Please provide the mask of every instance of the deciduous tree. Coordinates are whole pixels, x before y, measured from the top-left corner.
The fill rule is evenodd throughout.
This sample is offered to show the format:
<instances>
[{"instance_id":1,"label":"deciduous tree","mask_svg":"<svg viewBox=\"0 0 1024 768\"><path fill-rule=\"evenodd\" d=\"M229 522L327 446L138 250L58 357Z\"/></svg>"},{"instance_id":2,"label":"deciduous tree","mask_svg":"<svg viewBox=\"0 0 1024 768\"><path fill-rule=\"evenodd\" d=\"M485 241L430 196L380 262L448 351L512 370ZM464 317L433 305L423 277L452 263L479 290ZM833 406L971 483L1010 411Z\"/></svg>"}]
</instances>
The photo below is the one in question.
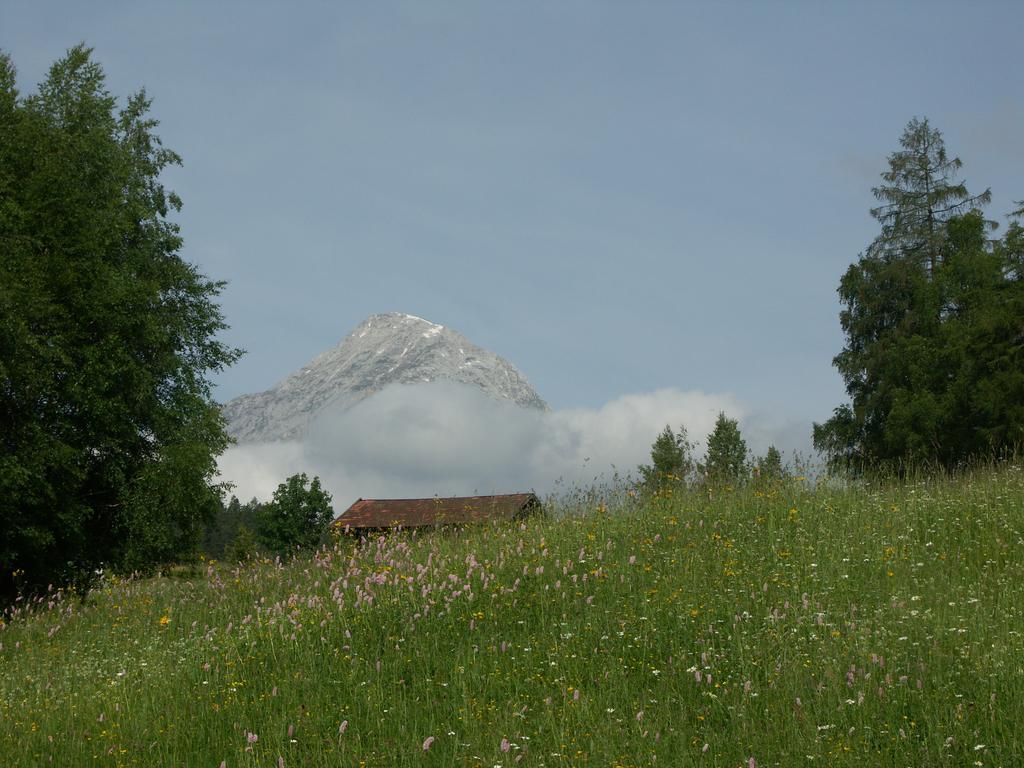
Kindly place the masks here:
<instances>
[{"instance_id":1,"label":"deciduous tree","mask_svg":"<svg viewBox=\"0 0 1024 768\"><path fill-rule=\"evenodd\" d=\"M258 536L269 551L285 554L298 548L313 548L317 546L327 526L334 517L330 494L322 489L319 478L315 477L310 481L304 472L290 477L276 489L271 502L263 506L260 513Z\"/></svg>"},{"instance_id":2,"label":"deciduous tree","mask_svg":"<svg viewBox=\"0 0 1024 768\"><path fill-rule=\"evenodd\" d=\"M727 417L724 412L719 412L713 432L708 436L706 457L703 468L709 482L720 483L730 483L745 480L749 473L748 456L748 449L739 429L738 421Z\"/></svg>"},{"instance_id":3,"label":"deciduous tree","mask_svg":"<svg viewBox=\"0 0 1024 768\"><path fill-rule=\"evenodd\" d=\"M651 446L651 465L641 465L639 469L644 486L650 489L654 489L668 485L684 483L693 470L692 445L688 440L685 426L680 426L677 433L667 424Z\"/></svg>"},{"instance_id":4,"label":"deciduous tree","mask_svg":"<svg viewBox=\"0 0 1024 768\"><path fill-rule=\"evenodd\" d=\"M15 70L8 56L0 54L0 531L0 601L15 589L9 574L18 569L26 586L86 581L97 568L144 569L182 556L194 547L205 519L219 507L220 489L214 484L216 456L228 443L219 409L211 398L209 375L234 361L239 353L216 338L225 325L216 301L223 284L207 279L181 256L182 241L172 217L182 203L159 181L162 170L181 161L160 143L145 92L132 95L120 109L88 47L78 46L54 64L34 95L22 97L15 88Z\"/></svg>"}]
</instances>

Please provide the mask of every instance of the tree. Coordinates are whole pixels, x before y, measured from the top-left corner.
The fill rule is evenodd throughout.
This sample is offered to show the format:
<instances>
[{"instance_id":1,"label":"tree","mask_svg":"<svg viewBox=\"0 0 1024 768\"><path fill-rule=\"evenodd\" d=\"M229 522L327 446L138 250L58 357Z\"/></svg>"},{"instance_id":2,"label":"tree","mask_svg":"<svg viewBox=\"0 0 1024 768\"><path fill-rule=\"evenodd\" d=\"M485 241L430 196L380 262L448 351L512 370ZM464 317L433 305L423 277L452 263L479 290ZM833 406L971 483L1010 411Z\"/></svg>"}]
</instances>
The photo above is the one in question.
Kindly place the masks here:
<instances>
[{"instance_id":1,"label":"tree","mask_svg":"<svg viewBox=\"0 0 1024 768\"><path fill-rule=\"evenodd\" d=\"M693 470L692 445L687 439L687 432L685 426L680 426L678 432L674 433L670 426L668 424L655 440L651 449L651 465L641 465L639 469L644 486L653 489L675 483L683 483Z\"/></svg>"},{"instance_id":2,"label":"tree","mask_svg":"<svg viewBox=\"0 0 1024 768\"><path fill-rule=\"evenodd\" d=\"M836 408L831 420L814 426L814 441L833 467L859 470L885 465L898 467L922 461L953 467L982 452L1004 450L1021 439L1020 427L1013 427L1014 404L1001 393L1013 389L1020 374L1019 333L1020 282L1013 279L1011 233L995 248L986 235L995 227L978 209L989 201L989 191L973 196L955 178L961 166L959 159L948 159L941 134L924 120L910 121L901 139L902 149L889 157L889 169L873 194L885 204L871 210L882 231L841 280L839 292L843 308L839 316L847 343L833 361L843 378L851 401Z\"/></svg>"},{"instance_id":3,"label":"tree","mask_svg":"<svg viewBox=\"0 0 1024 768\"><path fill-rule=\"evenodd\" d=\"M310 482L305 472L290 477L276 489L271 502L263 507L260 517L258 535L262 542L270 551L280 554L285 554L297 548L313 548L317 546L326 527L334 517L330 494L322 490L319 478L315 477Z\"/></svg>"},{"instance_id":4,"label":"tree","mask_svg":"<svg viewBox=\"0 0 1024 768\"><path fill-rule=\"evenodd\" d=\"M949 281L956 290L946 343L957 352L958 368L950 387L956 395L956 430L948 441L958 450L952 460L961 460L981 454L1000 456L1024 446L1024 229L1020 224L1024 209L1010 215L1011 223L1004 237L989 250L981 244L976 225L971 249L964 248L964 258L954 264ZM969 236L971 230L967 219L964 223Z\"/></svg>"},{"instance_id":5,"label":"tree","mask_svg":"<svg viewBox=\"0 0 1024 768\"><path fill-rule=\"evenodd\" d=\"M990 189L974 197L968 193L965 183L956 179L962 164L959 158L948 158L941 132L931 127L927 119L913 118L906 127L900 141L902 149L889 155L889 170L881 174L884 184L872 189L872 193L882 204L869 212L881 225L881 233L868 249L868 256L886 261L905 261L924 269L933 276L942 257L946 240L945 223L956 216L976 210L991 201ZM994 230L995 222L986 222Z\"/></svg>"},{"instance_id":6,"label":"tree","mask_svg":"<svg viewBox=\"0 0 1024 768\"><path fill-rule=\"evenodd\" d=\"M220 559L228 556L228 550L239 536L242 528L248 529L248 536L256 536L253 532L257 530L263 505L255 497L244 505L233 494L227 505L223 505L214 519L207 524L201 546L202 553L209 558Z\"/></svg>"},{"instance_id":7,"label":"tree","mask_svg":"<svg viewBox=\"0 0 1024 768\"><path fill-rule=\"evenodd\" d=\"M258 543L257 538L248 526L242 524L238 528L234 537L224 551L224 556L228 562L236 563L244 561L256 556L258 553Z\"/></svg>"},{"instance_id":8,"label":"tree","mask_svg":"<svg viewBox=\"0 0 1024 768\"><path fill-rule=\"evenodd\" d=\"M215 338L226 325L215 301L224 284L208 280L180 256L182 241L172 217L182 202L159 182L162 170L181 161L159 141L144 91L134 95L119 110L89 49L80 44L54 65L34 96L22 97L15 87L15 70L8 56L0 52L0 530L0 601L10 598L15 588L9 573L23 570L26 588L87 581L97 568L146 569L185 555L196 545L203 523L220 505L220 489L214 484L216 456L228 443L219 409L211 400L209 375L232 363L240 353Z\"/></svg>"},{"instance_id":9,"label":"tree","mask_svg":"<svg viewBox=\"0 0 1024 768\"><path fill-rule=\"evenodd\" d=\"M719 412L713 432L708 436L706 457L703 469L709 481L720 483L731 483L746 479L748 472L747 457L748 453L746 444L741 435L737 420L727 418L724 412Z\"/></svg>"},{"instance_id":10,"label":"tree","mask_svg":"<svg viewBox=\"0 0 1024 768\"><path fill-rule=\"evenodd\" d=\"M767 481L782 480L786 475L786 470L783 464L781 453L774 445L770 445L765 455L756 461L759 479Z\"/></svg>"}]
</instances>

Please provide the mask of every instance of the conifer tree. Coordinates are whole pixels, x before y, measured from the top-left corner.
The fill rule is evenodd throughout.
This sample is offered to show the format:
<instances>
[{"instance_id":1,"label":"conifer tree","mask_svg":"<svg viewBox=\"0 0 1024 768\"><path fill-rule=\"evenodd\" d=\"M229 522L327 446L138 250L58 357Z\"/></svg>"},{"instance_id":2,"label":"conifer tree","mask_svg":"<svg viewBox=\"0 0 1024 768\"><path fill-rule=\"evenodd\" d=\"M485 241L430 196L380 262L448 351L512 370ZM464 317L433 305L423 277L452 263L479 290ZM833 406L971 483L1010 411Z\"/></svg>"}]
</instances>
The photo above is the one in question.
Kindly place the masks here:
<instances>
[{"instance_id":1,"label":"conifer tree","mask_svg":"<svg viewBox=\"0 0 1024 768\"><path fill-rule=\"evenodd\" d=\"M963 164L958 157L948 158L941 132L931 126L928 120L914 118L908 123L900 140L901 149L889 155L889 169L882 173L883 184L871 190L880 204L869 212L881 224L881 233L868 249L867 256L884 261L901 261L924 268L929 275L933 275L943 254L946 237L945 222L957 216L982 207L991 201L991 191L987 189L979 195L970 195L964 182L956 179ZM995 222L985 222L991 228L995 228Z\"/></svg>"},{"instance_id":2,"label":"conifer tree","mask_svg":"<svg viewBox=\"0 0 1024 768\"><path fill-rule=\"evenodd\" d=\"M962 162L947 155L941 134L926 121L911 120L874 196L883 204L871 210L882 231L840 281L841 323L847 343L833 361L844 380L851 402L838 406L830 420L814 426L814 444L827 455L830 465L858 471L886 464L898 468L921 461L952 467L982 453L1001 452L1024 439L1014 402L1002 393L1020 393L1021 357L1020 282L1012 266L1016 226L994 245L987 235L995 226L979 209L990 200L989 190L974 196L957 177Z\"/></svg>"}]
</instances>

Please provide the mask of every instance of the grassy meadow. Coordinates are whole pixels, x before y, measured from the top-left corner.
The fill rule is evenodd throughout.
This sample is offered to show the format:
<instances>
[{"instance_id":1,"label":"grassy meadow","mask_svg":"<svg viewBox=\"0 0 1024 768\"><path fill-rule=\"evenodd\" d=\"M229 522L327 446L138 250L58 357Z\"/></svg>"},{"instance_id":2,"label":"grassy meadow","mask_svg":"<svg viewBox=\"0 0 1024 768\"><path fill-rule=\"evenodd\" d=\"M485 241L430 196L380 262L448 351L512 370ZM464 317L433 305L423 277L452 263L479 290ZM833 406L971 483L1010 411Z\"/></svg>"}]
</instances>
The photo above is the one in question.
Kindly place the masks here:
<instances>
[{"instance_id":1,"label":"grassy meadow","mask_svg":"<svg viewBox=\"0 0 1024 768\"><path fill-rule=\"evenodd\" d=\"M57 595L6 617L0 633L0 751L4 765L111 766L503 766L1024 766L1024 556L1024 470L1010 466L959 477L865 487L810 489L799 479L771 489L678 493L641 503L624 495L568 502L544 519L437 534L403 533L358 544L346 541L290 563L204 564L191 574L130 581L105 579L84 605Z\"/></svg>"}]
</instances>

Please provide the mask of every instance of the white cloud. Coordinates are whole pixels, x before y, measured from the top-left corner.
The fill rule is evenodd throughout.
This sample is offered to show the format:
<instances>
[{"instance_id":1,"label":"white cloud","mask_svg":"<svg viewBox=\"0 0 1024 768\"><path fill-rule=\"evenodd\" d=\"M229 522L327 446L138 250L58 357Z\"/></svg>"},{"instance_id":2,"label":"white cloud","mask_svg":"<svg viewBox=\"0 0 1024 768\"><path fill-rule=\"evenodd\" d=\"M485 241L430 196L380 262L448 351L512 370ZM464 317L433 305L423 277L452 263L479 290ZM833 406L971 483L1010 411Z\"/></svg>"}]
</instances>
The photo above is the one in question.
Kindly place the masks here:
<instances>
[{"instance_id":1,"label":"white cloud","mask_svg":"<svg viewBox=\"0 0 1024 768\"><path fill-rule=\"evenodd\" d=\"M615 469L625 474L649 459L650 444L666 424L686 426L691 438L701 440L710 432L719 411L748 422L746 410L731 396L673 389L622 396L597 409L574 409L542 413L495 401L474 388L446 381L409 386L392 386L348 410L321 413L304 441L232 446L220 459L221 478L235 483L238 497L268 499L276 485L297 471L320 476L340 512L358 497L420 497L514 492L531 489L543 494L553 489L556 481L586 483ZM754 420L751 447L761 451L779 427L761 426Z\"/></svg>"}]
</instances>

